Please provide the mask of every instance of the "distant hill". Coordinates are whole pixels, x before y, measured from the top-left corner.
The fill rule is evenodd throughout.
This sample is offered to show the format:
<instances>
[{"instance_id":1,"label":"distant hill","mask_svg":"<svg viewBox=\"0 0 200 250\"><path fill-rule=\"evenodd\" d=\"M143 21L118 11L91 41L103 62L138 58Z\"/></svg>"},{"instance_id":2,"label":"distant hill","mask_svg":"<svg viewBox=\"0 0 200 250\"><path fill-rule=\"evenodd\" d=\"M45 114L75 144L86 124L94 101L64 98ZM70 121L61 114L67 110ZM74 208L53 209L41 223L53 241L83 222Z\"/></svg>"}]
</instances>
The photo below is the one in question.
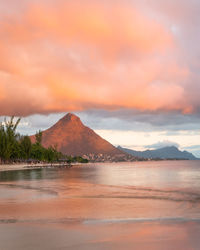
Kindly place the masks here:
<instances>
[{"instance_id":1,"label":"distant hill","mask_svg":"<svg viewBox=\"0 0 200 250\"><path fill-rule=\"evenodd\" d=\"M69 113L61 119L54 125L48 129L43 132L42 141L42 145L46 148L50 146L56 146L58 151L62 152L63 154L76 156L79 155L81 156L85 155L94 154L94 155L103 154L112 156L115 155L127 155L126 153L118 149L95 133L93 130L85 126L81 121L79 117L73 114ZM31 138L32 142L36 141L34 134Z\"/></svg>"},{"instance_id":2,"label":"distant hill","mask_svg":"<svg viewBox=\"0 0 200 250\"><path fill-rule=\"evenodd\" d=\"M197 159L193 154L186 151L180 151L177 147L173 146L166 147L154 150L138 151L133 150L125 148L119 147L117 148L123 151L136 157L144 158L149 159L182 159L193 160L197 160Z\"/></svg>"}]
</instances>

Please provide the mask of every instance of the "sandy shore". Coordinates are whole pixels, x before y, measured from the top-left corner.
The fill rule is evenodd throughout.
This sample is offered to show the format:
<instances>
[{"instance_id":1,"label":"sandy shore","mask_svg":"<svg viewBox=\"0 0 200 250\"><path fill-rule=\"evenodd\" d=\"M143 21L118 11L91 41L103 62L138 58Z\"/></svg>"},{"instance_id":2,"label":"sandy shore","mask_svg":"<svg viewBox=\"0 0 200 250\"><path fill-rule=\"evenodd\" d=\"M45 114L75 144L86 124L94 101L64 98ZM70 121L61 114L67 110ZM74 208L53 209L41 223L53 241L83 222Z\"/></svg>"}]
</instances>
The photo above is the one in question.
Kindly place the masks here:
<instances>
[{"instance_id":1,"label":"sandy shore","mask_svg":"<svg viewBox=\"0 0 200 250\"><path fill-rule=\"evenodd\" d=\"M34 169L47 168L51 168L62 167L64 164L67 168L67 164L53 163L55 164L46 163L30 164L22 163L24 164L4 164L0 165L0 172L3 171L12 171L21 170ZM75 164L71 164L71 166L78 165L80 164L76 163Z\"/></svg>"}]
</instances>

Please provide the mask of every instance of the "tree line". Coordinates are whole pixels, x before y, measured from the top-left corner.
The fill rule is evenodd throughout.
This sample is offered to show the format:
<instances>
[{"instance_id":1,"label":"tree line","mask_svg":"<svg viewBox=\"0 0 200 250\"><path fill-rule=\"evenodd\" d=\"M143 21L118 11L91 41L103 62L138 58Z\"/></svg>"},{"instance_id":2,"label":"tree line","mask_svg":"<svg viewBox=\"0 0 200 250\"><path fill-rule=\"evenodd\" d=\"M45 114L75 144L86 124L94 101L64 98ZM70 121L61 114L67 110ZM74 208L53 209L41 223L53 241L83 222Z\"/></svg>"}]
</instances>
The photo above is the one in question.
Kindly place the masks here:
<instances>
[{"instance_id":1,"label":"tree line","mask_svg":"<svg viewBox=\"0 0 200 250\"><path fill-rule=\"evenodd\" d=\"M36 133L35 138L35 143L32 143L30 137L28 136L21 135L16 131L21 119L19 118L15 122L12 116L8 122L5 118L4 122L0 123L0 163L8 163L12 162L34 160L38 161L49 162L58 162L61 160L67 161L68 163L75 162L88 163L87 159L83 159L82 157L75 157L67 156L57 151L55 147L52 146L48 148L44 148L42 145L42 132L40 131Z\"/></svg>"}]
</instances>

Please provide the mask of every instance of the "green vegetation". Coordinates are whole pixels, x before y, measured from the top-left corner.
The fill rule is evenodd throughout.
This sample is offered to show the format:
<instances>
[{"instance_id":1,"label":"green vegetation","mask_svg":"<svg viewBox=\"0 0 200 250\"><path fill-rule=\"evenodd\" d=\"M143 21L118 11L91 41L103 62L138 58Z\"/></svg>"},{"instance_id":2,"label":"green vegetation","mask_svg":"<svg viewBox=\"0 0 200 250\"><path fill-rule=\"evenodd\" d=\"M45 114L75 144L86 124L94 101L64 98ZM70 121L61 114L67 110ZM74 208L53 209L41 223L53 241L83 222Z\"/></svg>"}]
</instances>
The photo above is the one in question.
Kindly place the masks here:
<instances>
[{"instance_id":1,"label":"green vegetation","mask_svg":"<svg viewBox=\"0 0 200 250\"><path fill-rule=\"evenodd\" d=\"M4 120L4 122L0 123L0 162L4 163L8 163L12 162L33 160L38 161L53 163L54 162L59 162L63 161L69 163L77 162L82 163L86 163L89 161L80 157L73 157L64 155L60 152L57 151L55 147L44 148L42 145L42 131L37 132L35 137L36 139L35 143L32 143L29 136L22 136L16 132L17 127L20 122L20 118L14 123L14 117L11 117L10 121Z\"/></svg>"}]
</instances>

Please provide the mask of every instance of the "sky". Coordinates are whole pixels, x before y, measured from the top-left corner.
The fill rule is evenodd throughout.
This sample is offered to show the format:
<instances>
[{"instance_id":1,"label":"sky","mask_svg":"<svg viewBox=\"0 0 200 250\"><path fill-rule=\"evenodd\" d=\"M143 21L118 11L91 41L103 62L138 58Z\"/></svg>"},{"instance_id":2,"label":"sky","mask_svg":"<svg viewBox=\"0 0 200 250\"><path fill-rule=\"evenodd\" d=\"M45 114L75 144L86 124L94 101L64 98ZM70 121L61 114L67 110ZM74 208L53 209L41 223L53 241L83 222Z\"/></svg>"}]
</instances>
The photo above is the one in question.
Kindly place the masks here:
<instances>
[{"instance_id":1,"label":"sky","mask_svg":"<svg viewBox=\"0 0 200 250\"><path fill-rule=\"evenodd\" d=\"M0 118L13 115L23 117L19 130L24 134L31 134L38 130L47 128L52 125L67 112L72 112L80 116L84 123L113 144L141 150L169 145L175 145L184 150L188 150L200 157L200 101L199 94L200 86L199 82L200 76L200 16L200 0L194 0L90 0L24 0L9 0L5 1L0 0Z\"/></svg>"}]
</instances>

